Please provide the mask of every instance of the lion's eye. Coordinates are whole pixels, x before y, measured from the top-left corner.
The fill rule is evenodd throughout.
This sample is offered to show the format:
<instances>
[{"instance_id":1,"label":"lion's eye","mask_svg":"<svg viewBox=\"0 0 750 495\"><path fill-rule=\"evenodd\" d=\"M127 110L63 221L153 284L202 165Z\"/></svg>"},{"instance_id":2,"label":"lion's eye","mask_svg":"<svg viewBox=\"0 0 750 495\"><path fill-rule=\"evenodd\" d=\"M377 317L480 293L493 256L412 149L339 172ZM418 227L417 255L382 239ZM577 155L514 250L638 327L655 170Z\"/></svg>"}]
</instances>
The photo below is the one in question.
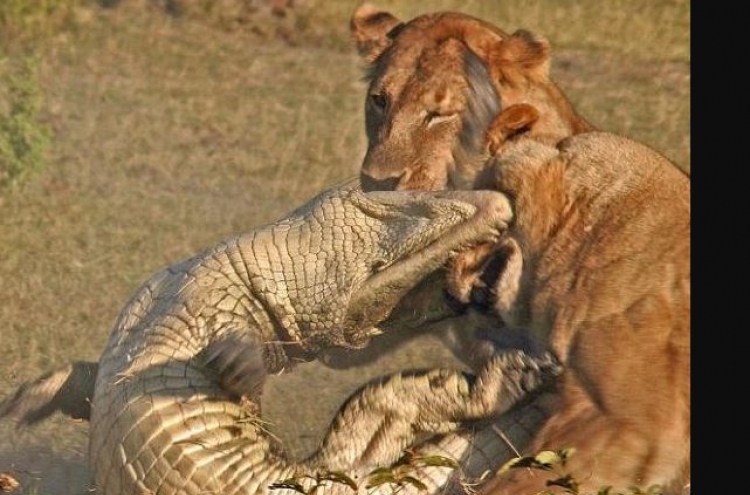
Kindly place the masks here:
<instances>
[{"instance_id":1,"label":"lion's eye","mask_svg":"<svg viewBox=\"0 0 750 495\"><path fill-rule=\"evenodd\" d=\"M437 124L441 123L446 122L454 118L458 114L443 114L433 111L427 111L424 118L424 122L427 127L431 127Z\"/></svg>"},{"instance_id":2,"label":"lion's eye","mask_svg":"<svg viewBox=\"0 0 750 495\"><path fill-rule=\"evenodd\" d=\"M436 112L432 111L427 111L425 115L424 120L426 124L430 124L432 122L436 119L440 117L440 114Z\"/></svg>"},{"instance_id":3,"label":"lion's eye","mask_svg":"<svg viewBox=\"0 0 750 495\"><path fill-rule=\"evenodd\" d=\"M373 107L374 107L381 112L383 112L386 110L388 103L388 98L386 95L378 93L372 93L369 97L371 103Z\"/></svg>"}]
</instances>

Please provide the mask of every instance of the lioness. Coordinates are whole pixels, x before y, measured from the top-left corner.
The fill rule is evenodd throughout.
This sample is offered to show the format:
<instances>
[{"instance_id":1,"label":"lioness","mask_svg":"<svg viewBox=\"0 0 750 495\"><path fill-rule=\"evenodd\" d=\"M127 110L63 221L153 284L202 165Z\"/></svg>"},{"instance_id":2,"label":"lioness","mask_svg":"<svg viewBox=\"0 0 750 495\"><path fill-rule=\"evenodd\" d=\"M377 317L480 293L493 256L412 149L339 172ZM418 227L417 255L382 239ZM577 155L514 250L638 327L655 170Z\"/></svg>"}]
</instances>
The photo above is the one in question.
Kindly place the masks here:
<instances>
[{"instance_id":1,"label":"lioness","mask_svg":"<svg viewBox=\"0 0 750 495\"><path fill-rule=\"evenodd\" d=\"M607 484L622 490L659 484L668 493L681 493L690 483L690 179L674 165L651 149L627 139L591 130L547 77L548 45L525 33L509 36L481 21L456 13L428 14L404 24L391 15L366 6L354 13L352 31L361 53L372 61L366 111L369 146L360 175L365 189L495 188L513 198L516 222L496 250L502 253L504 271L490 287L490 301L507 326L496 332L526 333L555 352L566 367L542 428L535 431L524 452L571 447L578 449L566 466L587 493ZM489 480L482 489L483 494L532 494L544 489L549 476L519 470ZM464 265L454 276L458 297L469 301L465 281L477 279Z\"/></svg>"},{"instance_id":2,"label":"lioness","mask_svg":"<svg viewBox=\"0 0 750 495\"><path fill-rule=\"evenodd\" d=\"M555 147L524 138L508 146L491 162L493 187L513 196L517 221L508 236L516 242L523 260L517 284L501 284L516 289L509 306L507 293L497 308L509 327L526 329L552 349L566 367L550 417L529 446L529 452L572 446L578 450L567 466L588 491L608 484L620 488L661 484L666 493L678 493L689 484L690 468L690 181L678 168L648 147L608 133L593 132L568 138ZM544 476L531 477L519 470L512 479L501 477L490 482L484 493L534 493L544 487Z\"/></svg>"},{"instance_id":3,"label":"lioness","mask_svg":"<svg viewBox=\"0 0 750 495\"><path fill-rule=\"evenodd\" d=\"M351 20L351 31L359 52L371 65L368 72L369 86L366 103L366 128L369 145L361 170L363 189L430 190L475 188L481 166L487 159L485 132L493 119L504 109L505 128L512 133L531 133L539 139L555 142L573 134L593 130L593 126L577 113L564 94L549 77L550 47L547 41L522 30L509 35L493 25L462 14L447 12L420 16L405 24L389 13L378 11L367 3L356 10Z\"/></svg>"}]
</instances>

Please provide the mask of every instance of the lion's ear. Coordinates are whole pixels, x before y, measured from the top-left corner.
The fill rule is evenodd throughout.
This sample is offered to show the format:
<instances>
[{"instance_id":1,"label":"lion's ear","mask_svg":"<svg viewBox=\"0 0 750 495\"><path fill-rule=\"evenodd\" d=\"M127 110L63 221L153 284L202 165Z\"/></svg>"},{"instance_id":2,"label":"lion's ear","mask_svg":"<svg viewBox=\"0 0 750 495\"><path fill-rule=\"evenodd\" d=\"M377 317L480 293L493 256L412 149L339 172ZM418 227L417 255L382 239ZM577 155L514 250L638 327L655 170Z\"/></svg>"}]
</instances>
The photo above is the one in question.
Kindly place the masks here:
<instances>
[{"instance_id":1,"label":"lion's ear","mask_svg":"<svg viewBox=\"0 0 750 495\"><path fill-rule=\"evenodd\" d=\"M350 30L359 54L365 58L370 62L374 61L381 53L390 46L392 39L388 34L395 28L402 25L401 21L389 13L378 9L369 3L364 3L353 13L350 23Z\"/></svg>"},{"instance_id":2,"label":"lion's ear","mask_svg":"<svg viewBox=\"0 0 750 495\"><path fill-rule=\"evenodd\" d=\"M490 153L494 155L498 152L504 143L516 136L528 131L539 118L541 114L534 106L524 103L509 106L500 112L491 123L486 134L486 139Z\"/></svg>"},{"instance_id":3,"label":"lion's ear","mask_svg":"<svg viewBox=\"0 0 750 495\"><path fill-rule=\"evenodd\" d=\"M484 61L489 61L494 50L502 44L504 39L509 36L501 31L493 31L482 26L478 26L473 23L467 23L467 25L461 24L463 31L461 34L464 42L474 54Z\"/></svg>"},{"instance_id":4,"label":"lion's ear","mask_svg":"<svg viewBox=\"0 0 750 495\"><path fill-rule=\"evenodd\" d=\"M545 39L537 36L526 30L518 30L502 42L495 46L490 56L490 68L500 71L504 77L512 82L519 77L529 78L537 82L546 81L549 75L550 57L550 43Z\"/></svg>"}]
</instances>

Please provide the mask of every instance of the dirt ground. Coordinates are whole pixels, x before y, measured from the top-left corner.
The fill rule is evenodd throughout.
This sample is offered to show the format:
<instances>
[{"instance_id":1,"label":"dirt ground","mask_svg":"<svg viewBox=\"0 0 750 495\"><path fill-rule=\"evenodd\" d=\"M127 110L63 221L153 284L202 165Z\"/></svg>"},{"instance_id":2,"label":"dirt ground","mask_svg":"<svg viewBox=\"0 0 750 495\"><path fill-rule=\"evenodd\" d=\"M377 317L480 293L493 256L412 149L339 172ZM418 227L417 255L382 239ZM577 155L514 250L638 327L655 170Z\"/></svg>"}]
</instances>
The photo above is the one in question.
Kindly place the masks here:
<instances>
[{"instance_id":1,"label":"dirt ground","mask_svg":"<svg viewBox=\"0 0 750 495\"><path fill-rule=\"evenodd\" d=\"M300 459L311 453L319 443L331 419L346 397L370 379L385 374L407 369L440 366L460 366L436 335L425 334L402 343L395 342L381 345L388 352L363 365L345 369L330 369L316 361L300 365L292 372L270 377L264 392L263 415L268 422L270 431L282 441L285 455L291 459ZM23 482L29 493L56 495L85 495L90 493L86 456L87 424L57 417L51 420L68 440L67 446L62 450L45 446L43 435L32 430L14 434L0 449L0 465L6 470L15 472Z\"/></svg>"}]
</instances>

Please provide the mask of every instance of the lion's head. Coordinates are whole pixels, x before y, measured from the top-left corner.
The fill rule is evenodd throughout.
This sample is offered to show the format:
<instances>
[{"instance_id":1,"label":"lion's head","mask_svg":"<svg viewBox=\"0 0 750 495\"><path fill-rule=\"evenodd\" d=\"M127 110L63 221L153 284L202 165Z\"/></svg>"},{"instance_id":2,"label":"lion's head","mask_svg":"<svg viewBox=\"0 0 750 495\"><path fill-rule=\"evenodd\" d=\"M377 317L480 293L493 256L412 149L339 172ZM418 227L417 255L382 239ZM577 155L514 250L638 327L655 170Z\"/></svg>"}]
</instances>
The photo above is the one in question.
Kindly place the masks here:
<instances>
[{"instance_id":1,"label":"lion's head","mask_svg":"<svg viewBox=\"0 0 750 495\"><path fill-rule=\"evenodd\" d=\"M591 125L576 113L569 101L549 77L550 49L548 42L523 30L508 34L488 23L464 14L449 12L431 13L403 22L392 15L365 4L356 10L351 20L351 31L359 52L370 64L367 75L366 128L369 145L360 176L364 190L396 189L401 190L473 189L481 186L483 165L488 157L488 128L495 127L492 138L518 133L531 133L542 139L558 141L573 134L592 129Z\"/></svg>"}]
</instances>

